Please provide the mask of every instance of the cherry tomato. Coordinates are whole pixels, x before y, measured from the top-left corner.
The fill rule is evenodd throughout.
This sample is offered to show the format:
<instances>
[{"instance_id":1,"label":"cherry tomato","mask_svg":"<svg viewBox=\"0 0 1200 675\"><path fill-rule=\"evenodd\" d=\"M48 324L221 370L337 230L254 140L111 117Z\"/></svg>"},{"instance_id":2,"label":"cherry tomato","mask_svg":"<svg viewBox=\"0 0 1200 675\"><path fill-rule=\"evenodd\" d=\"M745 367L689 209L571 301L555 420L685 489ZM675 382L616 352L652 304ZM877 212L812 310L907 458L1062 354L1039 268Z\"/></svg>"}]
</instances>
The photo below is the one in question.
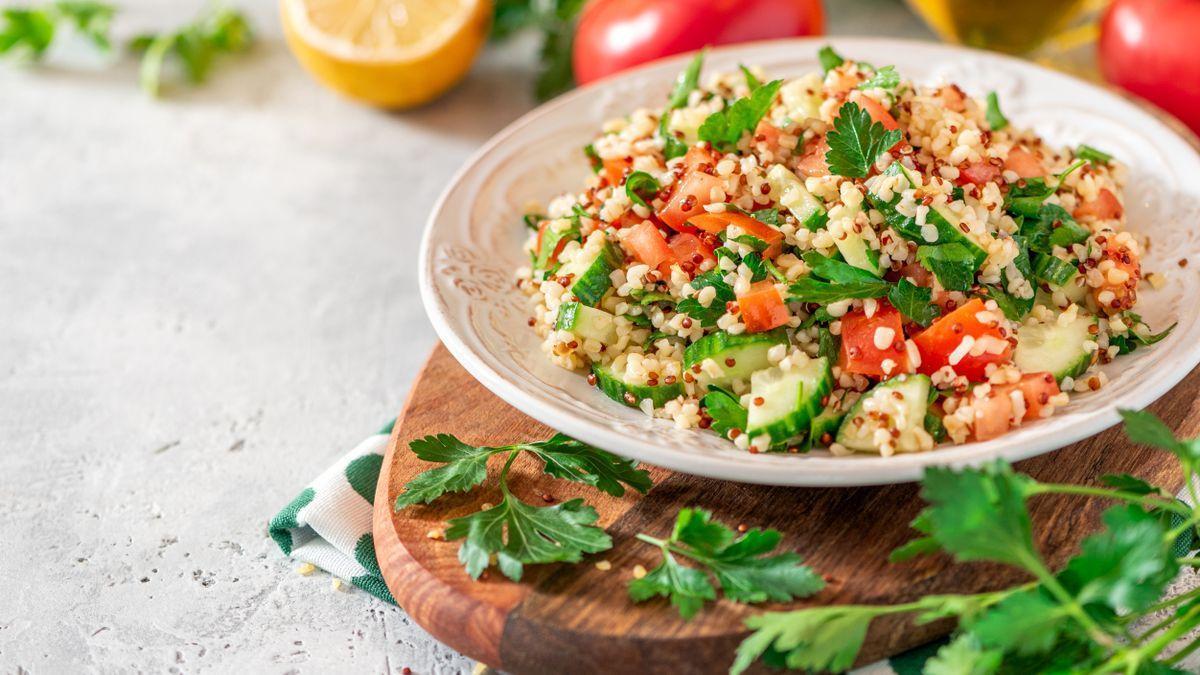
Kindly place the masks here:
<instances>
[{"instance_id":1,"label":"cherry tomato","mask_svg":"<svg viewBox=\"0 0 1200 675\"><path fill-rule=\"evenodd\" d=\"M761 254L766 258L773 258L781 253L784 236L782 232L754 218L738 212L727 211L720 213L700 213L688 219L687 223L710 234L721 234L729 225L736 225L745 233L764 241L768 246Z\"/></svg>"},{"instance_id":2,"label":"cherry tomato","mask_svg":"<svg viewBox=\"0 0 1200 675\"><path fill-rule=\"evenodd\" d=\"M762 280L751 285L747 292L738 296L737 300L742 318L747 333L763 332L786 324L790 317L788 310L773 282L769 280Z\"/></svg>"},{"instance_id":3,"label":"cherry tomato","mask_svg":"<svg viewBox=\"0 0 1200 675\"><path fill-rule=\"evenodd\" d=\"M576 82L585 84L642 63L708 46L775 38L823 34L826 19L821 0L591 0L581 13L573 46L573 66Z\"/></svg>"},{"instance_id":4,"label":"cherry tomato","mask_svg":"<svg viewBox=\"0 0 1200 675\"><path fill-rule=\"evenodd\" d=\"M1200 3L1195 0L1114 0L1109 6L1101 22L1101 33L1098 48L1100 68L1106 80L1152 102L1180 119L1194 131L1200 133L1200 61L1197 57L1196 36L1200 31Z\"/></svg>"},{"instance_id":5,"label":"cherry tomato","mask_svg":"<svg viewBox=\"0 0 1200 675\"><path fill-rule=\"evenodd\" d=\"M845 314L841 320L841 335L842 341L838 365L846 372L876 377L887 377L909 371L901 314L885 300L878 300L875 312L868 318L862 308ZM878 345L876 339L890 337L881 349ZM893 362L890 368L883 367L886 360Z\"/></svg>"},{"instance_id":6,"label":"cherry tomato","mask_svg":"<svg viewBox=\"0 0 1200 675\"><path fill-rule=\"evenodd\" d=\"M944 366L950 365L957 374L966 377L969 381L981 382L987 379L985 368L990 363L1002 363L1009 360L1012 348L1002 330L1003 316L998 310L990 313L995 317L985 322L978 316L987 310L980 299L975 298L934 322L931 326L912 338L920 353L921 361L918 371L925 374L932 374ZM967 337L972 338L972 345L965 354L959 353L960 346ZM955 363L950 363L953 355Z\"/></svg>"}]
</instances>

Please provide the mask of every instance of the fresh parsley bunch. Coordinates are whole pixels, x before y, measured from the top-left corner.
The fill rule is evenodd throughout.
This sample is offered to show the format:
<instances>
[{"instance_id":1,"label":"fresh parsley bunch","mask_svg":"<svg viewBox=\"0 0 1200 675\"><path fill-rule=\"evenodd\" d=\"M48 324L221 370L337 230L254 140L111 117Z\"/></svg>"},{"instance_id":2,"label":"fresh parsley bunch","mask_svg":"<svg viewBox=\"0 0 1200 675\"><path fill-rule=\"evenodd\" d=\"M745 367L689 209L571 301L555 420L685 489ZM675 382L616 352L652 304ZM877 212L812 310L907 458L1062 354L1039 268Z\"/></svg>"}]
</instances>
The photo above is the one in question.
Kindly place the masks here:
<instances>
[{"instance_id":1,"label":"fresh parsley bunch","mask_svg":"<svg viewBox=\"0 0 1200 675\"><path fill-rule=\"evenodd\" d=\"M649 474L634 463L560 434L545 441L493 447L469 445L452 436L443 433L414 440L409 447L421 460L443 464L413 477L394 503L397 511L415 504L429 503L447 493L469 491L487 478L487 461L498 454L506 457L498 478L502 497L499 504L450 521L445 534L448 540L463 540L457 555L471 577L477 579L490 564L493 556L502 574L515 581L521 580L524 565L557 562L578 562L584 554L611 549L612 539L596 525L598 513L580 498L549 506L536 506L523 501L510 492L507 480L513 462L525 452L542 462L544 472L553 477L589 485L613 496L625 495L626 486L644 494L652 486Z\"/></svg>"},{"instance_id":2,"label":"fresh parsley bunch","mask_svg":"<svg viewBox=\"0 0 1200 675\"><path fill-rule=\"evenodd\" d=\"M925 665L926 673L1184 673L1176 665L1200 646L1196 637L1172 654L1167 649L1200 626L1200 588L1166 600L1161 597L1181 567L1200 567L1200 557L1194 556L1200 508L1187 505L1146 482L1128 475L1102 477L1105 487L1042 483L1014 471L1001 461L976 469L929 469L923 481L922 497L930 504L912 524L923 535L892 553L894 562L937 551L949 553L959 562L989 561L1019 568L1029 575L1031 582L991 593L934 595L898 605L846 605L761 614L746 621L755 632L740 645L732 671L738 674L759 658L773 664L816 671L844 671L854 663L873 618L893 614L912 614L918 623L950 618L958 620L958 634ZM1102 514L1104 529L1084 539L1080 551L1058 572L1051 570L1034 544L1027 501L1051 493L1105 498L1118 502ZM1131 440L1170 452L1180 461L1194 503L1200 503L1191 484L1200 464L1200 439L1179 440L1151 413L1124 410L1125 430ZM1144 629L1134 629L1151 614L1166 612L1166 618Z\"/></svg>"}]
</instances>

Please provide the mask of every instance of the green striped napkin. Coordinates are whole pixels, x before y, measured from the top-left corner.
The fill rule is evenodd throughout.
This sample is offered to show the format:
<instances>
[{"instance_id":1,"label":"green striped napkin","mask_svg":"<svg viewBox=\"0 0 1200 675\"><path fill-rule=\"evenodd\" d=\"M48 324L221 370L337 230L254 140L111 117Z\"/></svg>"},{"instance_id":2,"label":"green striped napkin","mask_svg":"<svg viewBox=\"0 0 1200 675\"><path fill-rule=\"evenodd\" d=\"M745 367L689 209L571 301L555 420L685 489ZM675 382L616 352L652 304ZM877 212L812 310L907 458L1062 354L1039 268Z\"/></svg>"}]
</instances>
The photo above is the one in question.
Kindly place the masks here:
<instances>
[{"instance_id":1,"label":"green striped napkin","mask_svg":"<svg viewBox=\"0 0 1200 675\"><path fill-rule=\"evenodd\" d=\"M372 505L386 447L394 424L394 420L360 443L326 470L270 520L269 532L284 554L302 562L311 564L389 603L396 604L383 580L375 553L372 532ZM938 641L856 670L858 675L918 675L924 663L945 641Z\"/></svg>"}]
</instances>

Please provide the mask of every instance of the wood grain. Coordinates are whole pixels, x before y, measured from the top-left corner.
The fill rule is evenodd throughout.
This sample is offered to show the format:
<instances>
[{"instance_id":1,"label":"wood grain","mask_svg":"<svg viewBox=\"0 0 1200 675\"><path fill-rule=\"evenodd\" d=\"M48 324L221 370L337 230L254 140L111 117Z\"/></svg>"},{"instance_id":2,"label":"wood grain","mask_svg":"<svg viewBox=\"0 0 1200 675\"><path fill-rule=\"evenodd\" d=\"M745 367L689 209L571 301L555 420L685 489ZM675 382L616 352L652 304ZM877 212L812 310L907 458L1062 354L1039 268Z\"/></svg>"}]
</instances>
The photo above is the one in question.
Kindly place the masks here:
<instances>
[{"instance_id":1,"label":"wood grain","mask_svg":"<svg viewBox=\"0 0 1200 675\"><path fill-rule=\"evenodd\" d=\"M781 529L785 545L801 552L830 582L821 594L790 606L903 602L929 593L982 591L1002 587L1022 579L1015 571L990 564L954 565L943 555L897 565L887 563L887 553L913 536L908 523L921 508L917 485L827 489L778 488L738 484L652 469L656 486L644 497L611 498L592 489L548 478L532 460L518 460L509 476L513 492L526 500L588 498L615 541L613 549L577 565L531 566L519 585L491 572L481 581L470 581L457 560L457 544L428 537L448 520L500 499L497 488L486 487L393 514L390 506L411 476L430 467L407 451L409 441L432 433L451 432L473 444L495 445L546 438L552 431L508 406L473 380L440 345L424 367L394 430L375 500L374 534L381 567L391 592L414 620L443 642L480 661L512 673L608 673L619 664L623 673L724 673L745 633L741 620L760 609L721 600L687 623L666 602L630 603L624 590L635 565L654 566L655 550L633 539L638 532L667 533L680 506L711 508L725 522ZM1182 482L1174 462L1163 453L1132 446L1113 428L1083 442L1018 464L1018 469L1046 482L1091 482L1104 473L1129 473L1176 488ZM1030 504L1039 545L1055 567L1073 553L1080 539L1096 527L1103 503L1080 498L1039 497ZM899 616L873 624L860 663L901 652L949 631L948 622L915 627ZM1199 369L1151 408L1184 435L1200 432ZM609 560L613 569L603 572L589 562Z\"/></svg>"}]
</instances>

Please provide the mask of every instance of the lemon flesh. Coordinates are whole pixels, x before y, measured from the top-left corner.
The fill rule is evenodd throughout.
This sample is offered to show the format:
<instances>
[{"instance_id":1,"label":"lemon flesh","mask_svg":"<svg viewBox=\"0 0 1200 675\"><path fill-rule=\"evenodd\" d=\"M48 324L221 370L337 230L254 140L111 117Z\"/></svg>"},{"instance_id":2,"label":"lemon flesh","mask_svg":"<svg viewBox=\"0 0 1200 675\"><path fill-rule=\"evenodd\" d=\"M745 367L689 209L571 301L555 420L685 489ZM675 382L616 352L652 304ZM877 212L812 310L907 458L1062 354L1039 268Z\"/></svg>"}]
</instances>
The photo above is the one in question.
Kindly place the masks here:
<instances>
[{"instance_id":1,"label":"lemon flesh","mask_svg":"<svg viewBox=\"0 0 1200 675\"><path fill-rule=\"evenodd\" d=\"M492 0L281 0L281 12L286 40L298 60L318 81L352 98L380 107L399 108L415 106L431 101L463 78L488 35Z\"/></svg>"}]
</instances>

